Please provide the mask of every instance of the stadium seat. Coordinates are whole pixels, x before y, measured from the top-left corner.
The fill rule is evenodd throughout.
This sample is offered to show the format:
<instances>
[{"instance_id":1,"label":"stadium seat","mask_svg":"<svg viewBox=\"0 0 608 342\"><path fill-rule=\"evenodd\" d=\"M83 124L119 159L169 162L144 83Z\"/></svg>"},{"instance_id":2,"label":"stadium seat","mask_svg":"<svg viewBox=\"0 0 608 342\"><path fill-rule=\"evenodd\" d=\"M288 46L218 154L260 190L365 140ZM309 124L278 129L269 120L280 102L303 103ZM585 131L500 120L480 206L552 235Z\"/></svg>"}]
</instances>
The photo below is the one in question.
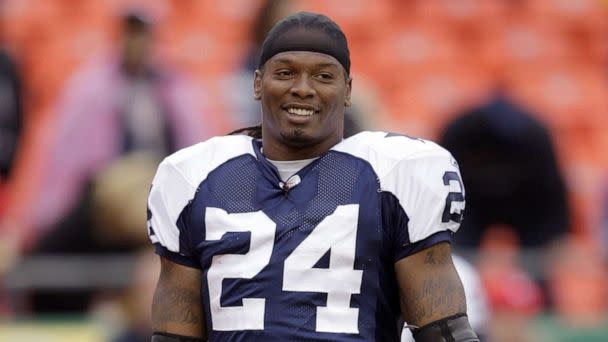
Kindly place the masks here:
<instances>
[{"instance_id":1,"label":"stadium seat","mask_svg":"<svg viewBox=\"0 0 608 342\"><path fill-rule=\"evenodd\" d=\"M562 34L568 41L572 54L579 63L592 63L598 65L605 65L608 60L608 39L606 39L608 32L608 20L603 22L607 26L597 30L589 30L581 25L575 25L563 30Z\"/></svg>"},{"instance_id":2,"label":"stadium seat","mask_svg":"<svg viewBox=\"0 0 608 342\"><path fill-rule=\"evenodd\" d=\"M483 73L479 73L476 69L457 64L449 66L430 64L407 69L401 68L400 73L404 76L398 78L400 82L389 92L389 109L396 120L414 117L425 121L434 135L451 118L466 108L482 102L488 95L490 87L489 81Z\"/></svg>"},{"instance_id":3,"label":"stadium seat","mask_svg":"<svg viewBox=\"0 0 608 342\"><path fill-rule=\"evenodd\" d=\"M537 22L528 18L516 17L518 18L509 18L493 23L488 24L484 29L479 47L481 56L487 66L494 68L528 63L565 62L572 59L572 51L568 41L552 26L543 22Z\"/></svg>"},{"instance_id":4,"label":"stadium seat","mask_svg":"<svg viewBox=\"0 0 608 342\"><path fill-rule=\"evenodd\" d=\"M83 1L61 0L53 0L56 4L59 16L54 22L59 25L70 27L74 29L86 28L93 29L91 28L102 29L107 28L113 18L114 12L115 11L109 4L98 1Z\"/></svg>"},{"instance_id":5,"label":"stadium seat","mask_svg":"<svg viewBox=\"0 0 608 342\"><path fill-rule=\"evenodd\" d=\"M230 29L230 26L246 27L250 25L253 18L253 14L259 9L262 4L262 0L225 0L220 2L212 1L201 1L202 5L201 9L209 14L207 17L213 17L217 18L218 23L223 24L217 29Z\"/></svg>"},{"instance_id":6,"label":"stadium seat","mask_svg":"<svg viewBox=\"0 0 608 342\"><path fill-rule=\"evenodd\" d=\"M392 89L405 78L409 78L411 72L420 73L416 70L434 69L438 67L443 68L460 64L466 63L468 58L465 47L452 37L448 31L418 23L412 23L411 25L403 24L394 28L392 32L368 46L366 50L362 52L362 57L358 67L364 67L378 79L378 83L384 88Z\"/></svg>"},{"instance_id":7,"label":"stadium seat","mask_svg":"<svg viewBox=\"0 0 608 342\"><path fill-rule=\"evenodd\" d=\"M547 22L558 31L563 37L569 41L570 51L576 57L581 60L590 60L601 63L605 63L608 49L605 37L608 32L608 22L606 19L608 15L608 6L601 1L589 0L579 0L575 1L567 0L555 0L551 1L537 0L532 0L523 2L527 11L527 15L538 20L542 20Z\"/></svg>"},{"instance_id":8,"label":"stadium seat","mask_svg":"<svg viewBox=\"0 0 608 342\"><path fill-rule=\"evenodd\" d=\"M393 13L391 5L389 1L381 1L351 0L346 2L339 0L295 0L295 7L299 10L303 10L321 13L329 16L339 24L348 36L351 45L355 42L368 42L380 36L392 22L390 19Z\"/></svg>"},{"instance_id":9,"label":"stadium seat","mask_svg":"<svg viewBox=\"0 0 608 342\"><path fill-rule=\"evenodd\" d=\"M259 5L259 1L232 0L219 2L209 1L196 1L188 0L186 1L173 1L171 10L163 25L167 27L182 27L181 32L194 31L208 31L218 39L223 40L230 41L236 44L243 44L249 37L248 29L251 24L253 16Z\"/></svg>"},{"instance_id":10,"label":"stadium seat","mask_svg":"<svg viewBox=\"0 0 608 342\"><path fill-rule=\"evenodd\" d=\"M547 65L537 64L519 68L515 67L506 69L503 75L509 91L525 104L530 106L542 119L554 126L570 126L596 122L608 111L608 102L606 96L608 89L608 80L593 67L566 65Z\"/></svg>"},{"instance_id":11,"label":"stadium seat","mask_svg":"<svg viewBox=\"0 0 608 342\"><path fill-rule=\"evenodd\" d=\"M552 20L568 25L581 25L590 27L594 27L602 26L601 22L605 21L606 16L608 13L608 7L600 1L592 0L554 0L550 1L542 0L528 0L523 2L530 13L534 15L546 17Z\"/></svg>"},{"instance_id":12,"label":"stadium seat","mask_svg":"<svg viewBox=\"0 0 608 342\"><path fill-rule=\"evenodd\" d=\"M602 261L603 259L598 249L598 243L587 239L571 238L558 247L553 257L549 259L550 264L547 270L549 287L557 314L571 325L585 326L600 323L608 304L608 274Z\"/></svg>"},{"instance_id":13,"label":"stadium seat","mask_svg":"<svg viewBox=\"0 0 608 342\"><path fill-rule=\"evenodd\" d=\"M456 29L470 29L475 27L479 27L481 23L495 21L505 14L505 2L499 1L489 1L467 0L456 1L446 0L417 0L415 1L408 1L414 4L411 6L419 18L423 18L429 21L439 22L443 25L450 26Z\"/></svg>"},{"instance_id":14,"label":"stadium seat","mask_svg":"<svg viewBox=\"0 0 608 342\"><path fill-rule=\"evenodd\" d=\"M602 205L603 187L598 185L604 183L607 168L606 147L605 142L602 141L606 131L601 127L583 127L571 128L553 129L553 140L556 146L560 163L562 168L569 196L569 200L572 217L571 222L572 231L578 236L591 239L597 234L601 226L599 222L602 214Z\"/></svg>"},{"instance_id":15,"label":"stadium seat","mask_svg":"<svg viewBox=\"0 0 608 342\"><path fill-rule=\"evenodd\" d=\"M200 79L217 77L219 75L227 72L236 68L243 58L245 46L228 41L221 40L211 33L205 30L196 31L190 30L185 30L182 32L168 31L163 35L162 42L162 54L169 63L179 67L191 73Z\"/></svg>"},{"instance_id":16,"label":"stadium seat","mask_svg":"<svg viewBox=\"0 0 608 342\"><path fill-rule=\"evenodd\" d=\"M438 29L434 27L425 25L413 25L403 24L393 29L389 35L381 40L376 51L382 51L386 53L379 54L379 62L383 64L387 62L392 65L396 63L409 64L420 64L452 62L459 63L464 57L464 52L453 37L448 30Z\"/></svg>"}]
</instances>

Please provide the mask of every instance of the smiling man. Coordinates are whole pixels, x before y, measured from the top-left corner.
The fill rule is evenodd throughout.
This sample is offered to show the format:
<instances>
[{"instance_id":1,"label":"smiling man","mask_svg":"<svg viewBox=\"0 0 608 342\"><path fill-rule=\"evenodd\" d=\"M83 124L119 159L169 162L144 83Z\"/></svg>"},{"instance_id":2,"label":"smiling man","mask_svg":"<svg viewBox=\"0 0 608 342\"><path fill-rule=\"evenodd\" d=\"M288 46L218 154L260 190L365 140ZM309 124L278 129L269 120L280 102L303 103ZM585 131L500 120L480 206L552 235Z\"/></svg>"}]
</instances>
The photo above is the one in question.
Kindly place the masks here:
<instances>
[{"instance_id":1,"label":"smiling man","mask_svg":"<svg viewBox=\"0 0 608 342\"><path fill-rule=\"evenodd\" d=\"M345 108L349 106L352 84L347 40L338 26L325 16L299 12L282 20L270 31L264 43L254 84L254 97L262 102L262 126L248 129L250 135L233 135L214 138L173 154L160 164L149 195L148 232L161 258L161 272L152 308L155 341L399 341L400 315L412 325L416 341L478 341L467 320L464 293L451 259L450 239L459 226L464 208L464 190L456 162L448 152L431 142L386 132L364 132L343 140Z\"/></svg>"}]
</instances>

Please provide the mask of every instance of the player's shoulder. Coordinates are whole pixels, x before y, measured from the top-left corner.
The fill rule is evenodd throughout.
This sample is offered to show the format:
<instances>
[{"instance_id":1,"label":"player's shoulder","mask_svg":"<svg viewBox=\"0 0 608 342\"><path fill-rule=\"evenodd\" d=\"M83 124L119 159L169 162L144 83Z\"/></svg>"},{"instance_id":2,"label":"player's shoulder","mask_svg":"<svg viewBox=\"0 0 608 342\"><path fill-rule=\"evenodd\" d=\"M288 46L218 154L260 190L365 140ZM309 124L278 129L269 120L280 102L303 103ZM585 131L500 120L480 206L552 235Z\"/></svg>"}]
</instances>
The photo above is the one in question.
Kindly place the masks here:
<instances>
[{"instance_id":1,"label":"player's shoulder","mask_svg":"<svg viewBox=\"0 0 608 342\"><path fill-rule=\"evenodd\" d=\"M433 141L408 136L403 134L380 131L364 131L345 139L333 149L368 161L375 169L383 169L387 171L398 164L419 161L432 160L438 158L448 158L453 159L448 151Z\"/></svg>"},{"instance_id":2,"label":"player's shoulder","mask_svg":"<svg viewBox=\"0 0 608 342\"><path fill-rule=\"evenodd\" d=\"M182 149L170 155L163 160L159 168L171 168L182 174L183 177L190 181L194 181L201 178L206 178L207 174L228 161L243 155L255 155L252 142L253 138L242 135L230 135L226 136L217 136Z\"/></svg>"}]
</instances>

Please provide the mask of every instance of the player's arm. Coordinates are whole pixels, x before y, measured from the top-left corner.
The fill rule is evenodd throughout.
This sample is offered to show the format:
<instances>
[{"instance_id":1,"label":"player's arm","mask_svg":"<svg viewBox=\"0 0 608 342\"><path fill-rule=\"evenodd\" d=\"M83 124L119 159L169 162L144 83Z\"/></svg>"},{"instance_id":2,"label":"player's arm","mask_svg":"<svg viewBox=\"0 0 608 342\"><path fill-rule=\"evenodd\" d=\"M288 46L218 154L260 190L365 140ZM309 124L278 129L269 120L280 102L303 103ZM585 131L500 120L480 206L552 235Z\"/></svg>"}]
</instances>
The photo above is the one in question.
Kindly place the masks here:
<instances>
[{"instance_id":1,"label":"player's arm","mask_svg":"<svg viewBox=\"0 0 608 342\"><path fill-rule=\"evenodd\" d=\"M462 284L452 261L450 243L442 242L400 260L394 264L400 293L400 303L403 316L408 324L418 326L412 331L416 342L441 342L445 341L468 342L480 341L472 329L467 319L465 296Z\"/></svg>"},{"instance_id":2,"label":"player's arm","mask_svg":"<svg viewBox=\"0 0 608 342\"><path fill-rule=\"evenodd\" d=\"M181 265L161 257L161 271L152 303L152 325L154 333L151 342L187 342L204 341L206 332L200 294L201 282L201 273L198 269Z\"/></svg>"},{"instance_id":3,"label":"player's arm","mask_svg":"<svg viewBox=\"0 0 608 342\"><path fill-rule=\"evenodd\" d=\"M187 225L188 217L188 204L197 190L167 158L159 166L153 181L148 200L147 223L148 233L151 241L156 247L156 251L161 257L161 270L152 305L152 326L154 333L152 337L152 342L188 342L203 341L203 337L206 336L201 299L201 271L198 259L192 249L190 241L191 228Z\"/></svg>"}]
</instances>

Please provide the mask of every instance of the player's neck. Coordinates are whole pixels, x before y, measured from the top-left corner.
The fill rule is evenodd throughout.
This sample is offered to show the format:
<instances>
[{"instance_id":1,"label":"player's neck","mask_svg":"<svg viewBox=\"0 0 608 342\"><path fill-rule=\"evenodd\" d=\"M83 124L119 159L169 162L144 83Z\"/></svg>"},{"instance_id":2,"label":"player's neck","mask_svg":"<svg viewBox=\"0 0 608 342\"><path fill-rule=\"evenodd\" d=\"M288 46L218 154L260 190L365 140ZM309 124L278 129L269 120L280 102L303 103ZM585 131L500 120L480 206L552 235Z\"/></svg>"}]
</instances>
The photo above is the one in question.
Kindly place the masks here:
<instances>
[{"instance_id":1,"label":"player's neck","mask_svg":"<svg viewBox=\"0 0 608 342\"><path fill-rule=\"evenodd\" d=\"M300 160L315 158L320 156L328 151L344 138L340 136L336 136L331 139L327 139L320 143L308 146L291 146L271 138L263 137L262 142L264 156L270 159L277 161Z\"/></svg>"}]
</instances>

